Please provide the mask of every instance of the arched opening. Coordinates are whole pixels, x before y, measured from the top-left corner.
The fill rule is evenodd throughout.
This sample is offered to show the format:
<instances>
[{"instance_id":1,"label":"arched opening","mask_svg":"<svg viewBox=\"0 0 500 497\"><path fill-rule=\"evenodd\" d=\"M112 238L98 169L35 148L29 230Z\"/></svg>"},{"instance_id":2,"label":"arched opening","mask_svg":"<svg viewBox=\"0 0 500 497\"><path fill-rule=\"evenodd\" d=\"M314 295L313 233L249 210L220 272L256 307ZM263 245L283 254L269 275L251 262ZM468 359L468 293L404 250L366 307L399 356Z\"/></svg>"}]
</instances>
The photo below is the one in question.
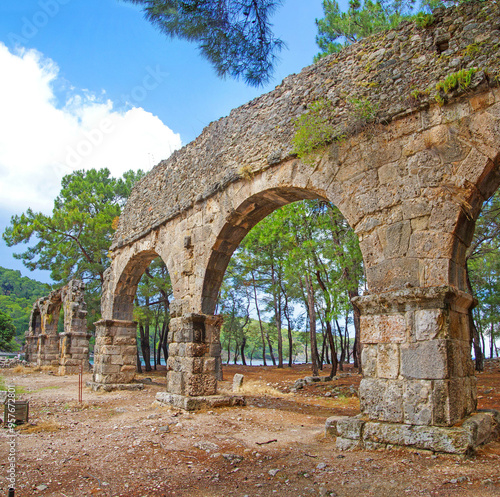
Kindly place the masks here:
<instances>
[{"instance_id":1,"label":"arched opening","mask_svg":"<svg viewBox=\"0 0 500 497\"><path fill-rule=\"evenodd\" d=\"M364 282L362 258L357 237L339 210L324 197L308 190L295 188L276 188L252 196L235 209L221 231L210 258L205 278L202 305L204 312L222 314L224 318L221 339L223 363L290 366L297 362L307 362L314 375L335 375L337 368L353 358L359 366L359 314L351 304L351 299L357 295Z\"/></svg>"},{"instance_id":2,"label":"arched opening","mask_svg":"<svg viewBox=\"0 0 500 497\"><path fill-rule=\"evenodd\" d=\"M469 312L469 326L471 337L473 357L476 371L482 371L484 367L484 358L499 357L500 318L500 172L497 161L489 160L481 177L478 182L477 188L460 215L457 225L457 231L464 242L465 250L454 250L460 257L458 265L464 268L465 290L473 295L476 300L476 304Z\"/></svg>"},{"instance_id":3,"label":"arched opening","mask_svg":"<svg viewBox=\"0 0 500 497\"><path fill-rule=\"evenodd\" d=\"M137 365L138 372L142 372L143 368L147 372L159 369L165 369L168 356L168 336L170 320L170 305L173 299L173 293L171 281L166 266L160 257L156 257L145 270L138 284L134 302L134 319L137 323L137 340L138 360Z\"/></svg>"},{"instance_id":4,"label":"arched opening","mask_svg":"<svg viewBox=\"0 0 500 497\"><path fill-rule=\"evenodd\" d=\"M154 366L161 362L162 352L165 362L168 355L168 335L170 319L170 305L172 298L172 288L166 265L155 250L149 249L133 255L122 269L112 295L112 320L103 319L96 324L96 347L94 373L94 381L98 383L114 383L118 384L131 383L137 370L142 372L142 366L151 371L151 358Z\"/></svg>"},{"instance_id":5,"label":"arched opening","mask_svg":"<svg viewBox=\"0 0 500 497\"><path fill-rule=\"evenodd\" d=\"M129 261L121 273L119 280L115 288L113 298L113 319L133 321L134 300L139 282L147 268L158 255L154 250L146 250L134 255Z\"/></svg>"}]
</instances>

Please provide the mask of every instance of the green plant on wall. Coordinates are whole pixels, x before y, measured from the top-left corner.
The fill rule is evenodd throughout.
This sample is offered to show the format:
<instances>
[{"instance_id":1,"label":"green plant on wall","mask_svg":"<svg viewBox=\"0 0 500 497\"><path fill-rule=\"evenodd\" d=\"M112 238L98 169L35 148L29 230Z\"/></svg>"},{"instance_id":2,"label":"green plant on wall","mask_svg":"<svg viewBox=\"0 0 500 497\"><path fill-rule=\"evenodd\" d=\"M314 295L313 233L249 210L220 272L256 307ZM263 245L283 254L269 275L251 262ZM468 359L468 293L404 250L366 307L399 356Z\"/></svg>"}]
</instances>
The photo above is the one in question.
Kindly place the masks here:
<instances>
[{"instance_id":1,"label":"green plant on wall","mask_svg":"<svg viewBox=\"0 0 500 497\"><path fill-rule=\"evenodd\" d=\"M348 100L352 110L352 115L356 121L366 124L374 120L379 109L379 105L371 102L368 98L364 97L359 98L353 97Z\"/></svg>"},{"instance_id":2,"label":"green plant on wall","mask_svg":"<svg viewBox=\"0 0 500 497\"><path fill-rule=\"evenodd\" d=\"M444 93L448 93L457 88L465 90L469 87L471 82L474 75L479 70L476 68L472 68L468 70L464 69L457 72L453 73L449 75L443 80L437 83L436 88L437 91L443 91Z\"/></svg>"},{"instance_id":3,"label":"green plant on wall","mask_svg":"<svg viewBox=\"0 0 500 497\"><path fill-rule=\"evenodd\" d=\"M325 99L321 99L312 103L307 112L300 116L295 122L295 133L293 139L293 151L300 159L306 159L313 152L325 146L333 140L335 136L335 129L331 124L331 119L333 111L333 105L331 101Z\"/></svg>"}]
</instances>

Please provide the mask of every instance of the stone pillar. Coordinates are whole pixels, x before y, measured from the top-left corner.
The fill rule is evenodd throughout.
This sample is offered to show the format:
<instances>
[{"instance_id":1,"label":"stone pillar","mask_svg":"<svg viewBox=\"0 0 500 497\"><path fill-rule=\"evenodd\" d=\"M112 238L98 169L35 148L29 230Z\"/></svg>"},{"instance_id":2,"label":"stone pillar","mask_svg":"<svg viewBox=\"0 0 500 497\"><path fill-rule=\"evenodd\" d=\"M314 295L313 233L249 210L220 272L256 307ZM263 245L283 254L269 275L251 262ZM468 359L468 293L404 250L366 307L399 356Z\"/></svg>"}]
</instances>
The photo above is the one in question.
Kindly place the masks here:
<instances>
[{"instance_id":1,"label":"stone pillar","mask_svg":"<svg viewBox=\"0 0 500 497\"><path fill-rule=\"evenodd\" d=\"M96 340L94 354L94 367L93 380L95 384L127 384L132 382L134 378L137 365L137 350L136 339L137 323L133 321L117 320L102 320L95 323L96 327Z\"/></svg>"},{"instance_id":2,"label":"stone pillar","mask_svg":"<svg viewBox=\"0 0 500 497\"><path fill-rule=\"evenodd\" d=\"M219 338L222 319L218 316L212 316L201 314L187 314L180 317L173 317L170 322L169 341L169 355L167 363L167 391L172 394L190 397L215 395L217 390L217 371L220 355L220 343Z\"/></svg>"},{"instance_id":3,"label":"stone pillar","mask_svg":"<svg viewBox=\"0 0 500 497\"><path fill-rule=\"evenodd\" d=\"M477 407L476 383L470 351L468 310L475 304L471 296L451 286L413 288L360 297L353 299L361 314L361 333L363 377L359 389L361 416L344 419L338 423L337 447L342 448L361 447L376 448L392 445L411 446L416 448L456 453L467 453L486 440L473 434L479 418L474 417L472 422L464 423L463 428L452 426L464 421ZM495 413L481 421L488 434L495 432Z\"/></svg>"},{"instance_id":4,"label":"stone pillar","mask_svg":"<svg viewBox=\"0 0 500 497\"><path fill-rule=\"evenodd\" d=\"M43 333L38 336L37 345L37 366L59 366L59 338L57 334L50 335Z\"/></svg>"},{"instance_id":5,"label":"stone pillar","mask_svg":"<svg viewBox=\"0 0 500 497\"><path fill-rule=\"evenodd\" d=\"M37 346L38 336L30 334L27 331L25 338L26 342L25 343L25 360L29 363L33 363L37 362Z\"/></svg>"},{"instance_id":6,"label":"stone pillar","mask_svg":"<svg viewBox=\"0 0 500 497\"><path fill-rule=\"evenodd\" d=\"M358 298L355 302L361 313L361 331L363 378L360 387L360 400L362 413L371 419L413 425L451 426L464 418L476 408L476 380L470 355L468 310L474 303L470 295L450 287L408 289Z\"/></svg>"},{"instance_id":7,"label":"stone pillar","mask_svg":"<svg viewBox=\"0 0 500 497\"><path fill-rule=\"evenodd\" d=\"M76 333L68 332L59 334L60 344L60 360L59 375L75 374L79 373L79 367L81 364L83 368L83 372L89 372L90 368L89 359L89 340L91 336L89 333Z\"/></svg>"}]
</instances>

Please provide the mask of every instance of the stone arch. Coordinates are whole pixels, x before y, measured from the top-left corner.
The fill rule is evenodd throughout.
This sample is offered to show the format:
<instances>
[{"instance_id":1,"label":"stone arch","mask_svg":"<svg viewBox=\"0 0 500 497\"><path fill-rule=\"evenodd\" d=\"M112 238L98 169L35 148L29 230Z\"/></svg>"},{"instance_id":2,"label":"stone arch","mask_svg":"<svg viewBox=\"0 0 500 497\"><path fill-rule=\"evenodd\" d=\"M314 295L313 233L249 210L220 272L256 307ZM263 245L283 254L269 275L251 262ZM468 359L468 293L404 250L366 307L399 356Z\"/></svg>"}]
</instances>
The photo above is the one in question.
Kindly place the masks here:
<instances>
[{"instance_id":1,"label":"stone arch","mask_svg":"<svg viewBox=\"0 0 500 497\"><path fill-rule=\"evenodd\" d=\"M86 317L87 315L86 304L84 300L84 282L77 280L71 280L67 285L51 292L48 296L40 298L34 303L30 317L30 325L26 337L26 355L29 362L36 362L38 366L59 366L59 373L64 374L76 373L81 365L84 371L89 371L89 341L90 335L87 331ZM59 334L58 327L61 314L64 321L63 331Z\"/></svg>"},{"instance_id":2,"label":"stone arch","mask_svg":"<svg viewBox=\"0 0 500 497\"><path fill-rule=\"evenodd\" d=\"M133 255L128 261L119 278L114 289L112 318L120 320L133 320L133 302L137 289L140 280L150 263L160 255L153 249L148 249Z\"/></svg>"},{"instance_id":3,"label":"stone arch","mask_svg":"<svg viewBox=\"0 0 500 497\"><path fill-rule=\"evenodd\" d=\"M325 197L307 188L284 186L266 189L252 195L243 201L230 212L212 247L205 273L202 294L201 311L205 314L213 314L216 306L216 302L225 271L233 253L246 235L255 225L277 209L291 203L307 199L317 199L328 201Z\"/></svg>"},{"instance_id":4,"label":"stone arch","mask_svg":"<svg viewBox=\"0 0 500 497\"><path fill-rule=\"evenodd\" d=\"M144 273L153 260L160 256L165 261L161 254L161 250L153 243L139 243L119 255L113 261L105 276L105 289L102 301L103 319L95 323L96 327L96 342L94 360L94 386L98 389L100 384L106 385L106 389L113 388L108 385L123 385L131 383L134 378L137 365L137 342L136 338L137 322L133 321L133 314L134 300L139 282Z\"/></svg>"}]
</instances>

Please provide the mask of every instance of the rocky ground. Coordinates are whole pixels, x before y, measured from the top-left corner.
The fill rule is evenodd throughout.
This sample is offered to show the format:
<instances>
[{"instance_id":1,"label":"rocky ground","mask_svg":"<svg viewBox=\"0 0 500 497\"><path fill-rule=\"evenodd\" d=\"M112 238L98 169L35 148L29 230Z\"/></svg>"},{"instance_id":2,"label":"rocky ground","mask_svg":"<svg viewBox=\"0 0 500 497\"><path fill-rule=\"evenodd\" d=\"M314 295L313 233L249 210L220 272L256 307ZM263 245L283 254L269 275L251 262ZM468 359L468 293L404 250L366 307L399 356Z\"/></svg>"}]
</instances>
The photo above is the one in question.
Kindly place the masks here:
<instances>
[{"instance_id":1,"label":"rocky ground","mask_svg":"<svg viewBox=\"0 0 500 497\"><path fill-rule=\"evenodd\" d=\"M17 430L17 496L209 496L363 496L500 496L500 441L481 448L474 459L399 450L375 452L364 451L342 452L336 450L334 440L324 437L325 418L334 415L353 415L359 412L358 398L350 395L359 383L360 377L350 369L330 382L315 383L291 393L295 381L310 374L307 368L300 366L289 368L227 366L224 370L225 380L220 389L229 391L234 373L245 374L244 393L247 403L245 407L219 408L197 412L186 412L159 406L155 402L155 393L165 388L164 371L139 375L140 379L150 378L144 390L132 392L95 393L84 387L83 404L78 403L78 376L57 376L51 372L19 367L0 371L6 383L18 387L19 397L30 401L30 422ZM485 372L478 375L479 407L500 409L500 361L489 361ZM0 440L0 494L6 495L7 442Z\"/></svg>"}]
</instances>

